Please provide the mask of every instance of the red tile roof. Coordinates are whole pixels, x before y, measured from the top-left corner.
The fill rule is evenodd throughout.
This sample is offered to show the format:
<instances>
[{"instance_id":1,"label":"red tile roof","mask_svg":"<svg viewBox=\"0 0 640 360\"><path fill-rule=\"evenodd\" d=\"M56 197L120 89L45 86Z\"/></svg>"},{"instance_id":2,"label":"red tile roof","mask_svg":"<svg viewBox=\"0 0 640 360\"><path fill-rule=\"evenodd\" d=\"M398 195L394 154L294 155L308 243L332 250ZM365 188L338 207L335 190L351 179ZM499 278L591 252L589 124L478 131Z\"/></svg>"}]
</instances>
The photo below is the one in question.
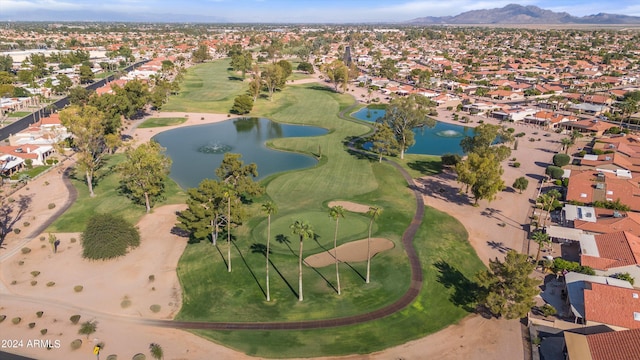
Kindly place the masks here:
<instances>
[{"instance_id":1,"label":"red tile roof","mask_svg":"<svg viewBox=\"0 0 640 360\"><path fill-rule=\"evenodd\" d=\"M592 358L592 360L636 360L640 359L640 328L631 330L593 334L586 336Z\"/></svg>"},{"instance_id":2,"label":"red tile roof","mask_svg":"<svg viewBox=\"0 0 640 360\"><path fill-rule=\"evenodd\" d=\"M640 313L640 298L634 298L633 294L640 294L640 290L636 289L630 289L609 285L594 283L590 283L591 289L585 288L584 292L585 320L631 329L640 329L640 321L634 320L634 312Z\"/></svg>"},{"instance_id":3,"label":"red tile roof","mask_svg":"<svg viewBox=\"0 0 640 360\"><path fill-rule=\"evenodd\" d=\"M595 269L605 270L612 268L638 264L640 263L640 238L629 232L623 231L597 235L594 238L598 249L599 257L581 255L581 264L584 266L589 266Z\"/></svg>"}]
</instances>

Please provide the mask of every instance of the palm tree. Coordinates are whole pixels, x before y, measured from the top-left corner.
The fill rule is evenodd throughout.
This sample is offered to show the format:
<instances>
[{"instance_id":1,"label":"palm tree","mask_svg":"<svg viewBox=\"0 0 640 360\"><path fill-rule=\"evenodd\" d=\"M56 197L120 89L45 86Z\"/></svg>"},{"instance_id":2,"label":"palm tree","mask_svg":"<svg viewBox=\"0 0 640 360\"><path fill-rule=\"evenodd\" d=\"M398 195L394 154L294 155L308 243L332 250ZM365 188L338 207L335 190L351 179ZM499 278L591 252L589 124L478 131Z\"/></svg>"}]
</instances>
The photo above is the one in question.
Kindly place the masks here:
<instances>
[{"instance_id":1,"label":"palm tree","mask_svg":"<svg viewBox=\"0 0 640 360\"><path fill-rule=\"evenodd\" d=\"M334 253L336 273L337 285L337 291L339 296L341 293L340 281L339 272L339 262L337 252L337 240L339 220L340 217L344 218L345 210L343 206L334 206L329 209L329 215L332 219L336 221L334 236Z\"/></svg>"},{"instance_id":2,"label":"palm tree","mask_svg":"<svg viewBox=\"0 0 640 360\"><path fill-rule=\"evenodd\" d=\"M266 251L266 297L267 301L270 301L270 297L269 274L269 263L270 241L270 237L271 215L278 213L277 212L277 207L272 201L268 201L262 205L262 209L265 214L267 214L268 222L267 234Z\"/></svg>"},{"instance_id":3,"label":"palm tree","mask_svg":"<svg viewBox=\"0 0 640 360\"><path fill-rule=\"evenodd\" d=\"M537 230L539 231L536 231L532 234L531 239L535 241L538 245L538 249L535 262L537 267L537 265L540 257L542 247L550 243L551 243L551 241L549 235L541 230Z\"/></svg>"},{"instance_id":4,"label":"palm tree","mask_svg":"<svg viewBox=\"0 0 640 360\"><path fill-rule=\"evenodd\" d=\"M543 211L546 211L542 220L542 227L544 228L546 225L546 220L549 215L550 211L554 208L554 204L556 200L560 199L562 195L558 190L552 189L546 193L539 196L540 197L536 200L541 203Z\"/></svg>"},{"instance_id":5,"label":"palm tree","mask_svg":"<svg viewBox=\"0 0 640 360\"><path fill-rule=\"evenodd\" d=\"M294 235L299 235L300 242L299 249L299 301L303 301L302 273L302 262L303 246L303 242L305 239L309 239L314 236L314 232L312 228L306 221L297 220L289 226Z\"/></svg>"},{"instance_id":6,"label":"palm tree","mask_svg":"<svg viewBox=\"0 0 640 360\"><path fill-rule=\"evenodd\" d=\"M565 154L567 154L570 147L575 142L570 138L564 138L560 141L561 143Z\"/></svg>"},{"instance_id":7,"label":"palm tree","mask_svg":"<svg viewBox=\"0 0 640 360\"><path fill-rule=\"evenodd\" d=\"M367 214L370 218L368 233L367 248L367 266L366 283L370 283L370 262L371 258L370 253L370 243L371 237L372 225L376 218L380 216L382 209L376 206L371 206L367 212Z\"/></svg>"},{"instance_id":8,"label":"palm tree","mask_svg":"<svg viewBox=\"0 0 640 360\"><path fill-rule=\"evenodd\" d=\"M162 347L159 344L155 343L151 343L149 346L149 350L153 358L158 360L162 360L164 355Z\"/></svg>"}]
</instances>

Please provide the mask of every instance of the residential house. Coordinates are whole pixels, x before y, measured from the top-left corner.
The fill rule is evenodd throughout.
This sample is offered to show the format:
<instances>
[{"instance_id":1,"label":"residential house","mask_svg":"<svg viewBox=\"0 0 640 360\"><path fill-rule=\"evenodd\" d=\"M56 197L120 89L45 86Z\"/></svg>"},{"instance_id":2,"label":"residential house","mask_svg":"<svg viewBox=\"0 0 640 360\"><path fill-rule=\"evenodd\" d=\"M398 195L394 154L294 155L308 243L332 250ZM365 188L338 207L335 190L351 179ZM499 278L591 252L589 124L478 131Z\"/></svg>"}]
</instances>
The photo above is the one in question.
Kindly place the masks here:
<instances>
[{"instance_id":1,"label":"residential house","mask_svg":"<svg viewBox=\"0 0 640 360\"><path fill-rule=\"evenodd\" d=\"M618 201L627 206L633 211L640 211L640 188L636 179L630 177L630 173L626 171L606 171L598 169L597 171L592 170L580 171L572 171L569 178L569 184L567 188L566 201L569 202L573 201L585 204L591 204L595 201Z\"/></svg>"},{"instance_id":2,"label":"residential house","mask_svg":"<svg viewBox=\"0 0 640 360\"><path fill-rule=\"evenodd\" d=\"M591 333L584 331L590 328L582 328L564 331L564 336L566 351L566 360L635 360L640 358L640 330L636 329L619 331L608 330Z\"/></svg>"},{"instance_id":3,"label":"residential house","mask_svg":"<svg viewBox=\"0 0 640 360\"><path fill-rule=\"evenodd\" d=\"M640 238L632 233L627 231L614 232L595 235L585 235L580 238L580 246L581 252L580 261L581 265L593 268L597 274L606 276L618 273L629 273L632 277L640 282Z\"/></svg>"},{"instance_id":4,"label":"residential house","mask_svg":"<svg viewBox=\"0 0 640 360\"><path fill-rule=\"evenodd\" d=\"M585 120L566 122L561 123L560 127L564 128L570 131L576 130L582 133L589 133L595 136L602 136L604 132L614 127L618 127L616 125L594 119L592 120ZM573 104L574 106L581 105L581 104ZM587 105L589 104L582 104Z\"/></svg>"},{"instance_id":5,"label":"residential house","mask_svg":"<svg viewBox=\"0 0 640 360\"><path fill-rule=\"evenodd\" d=\"M619 330L628 329L640 329L640 290L634 289L628 281L602 276L592 276L574 272L570 272L564 275L566 300L574 317L574 322L589 326L604 324L613 329Z\"/></svg>"}]
</instances>

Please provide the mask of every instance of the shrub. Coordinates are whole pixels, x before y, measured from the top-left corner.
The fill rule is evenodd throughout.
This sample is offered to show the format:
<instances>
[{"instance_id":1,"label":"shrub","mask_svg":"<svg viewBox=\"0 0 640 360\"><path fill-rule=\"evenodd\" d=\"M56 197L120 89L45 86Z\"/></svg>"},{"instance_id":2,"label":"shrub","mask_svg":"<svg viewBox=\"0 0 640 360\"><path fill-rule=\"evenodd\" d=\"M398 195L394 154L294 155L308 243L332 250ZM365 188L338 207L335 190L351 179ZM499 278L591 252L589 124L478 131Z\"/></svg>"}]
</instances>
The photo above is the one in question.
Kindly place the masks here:
<instances>
[{"instance_id":1,"label":"shrub","mask_svg":"<svg viewBox=\"0 0 640 360\"><path fill-rule=\"evenodd\" d=\"M253 99L250 95L244 94L238 96L234 99L234 103L230 111L232 113L241 115L249 113L252 109L254 105Z\"/></svg>"},{"instance_id":2,"label":"shrub","mask_svg":"<svg viewBox=\"0 0 640 360\"><path fill-rule=\"evenodd\" d=\"M74 325L78 323L81 317L81 315L74 315L70 317L70 320Z\"/></svg>"},{"instance_id":3,"label":"shrub","mask_svg":"<svg viewBox=\"0 0 640 360\"><path fill-rule=\"evenodd\" d=\"M36 314L38 318L41 318L43 315L43 311L38 311Z\"/></svg>"},{"instance_id":4,"label":"shrub","mask_svg":"<svg viewBox=\"0 0 640 360\"><path fill-rule=\"evenodd\" d=\"M25 222L24 221L23 226L26 227L30 226L30 222Z\"/></svg>"},{"instance_id":5,"label":"shrub","mask_svg":"<svg viewBox=\"0 0 640 360\"><path fill-rule=\"evenodd\" d=\"M36 324L35 322L32 322L28 324L28 326L30 329L34 328Z\"/></svg>"},{"instance_id":6,"label":"shrub","mask_svg":"<svg viewBox=\"0 0 640 360\"><path fill-rule=\"evenodd\" d=\"M522 137L526 135L526 133L524 132L520 132L514 135L516 137Z\"/></svg>"},{"instance_id":7,"label":"shrub","mask_svg":"<svg viewBox=\"0 0 640 360\"><path fill-rule=\"evenodd\" d=\"M85 335L86 335L88 340L90 335L96 332L98 322L94 320L92 321L87 321L82 323L79 330L78 329L78 334Z\"/></svg>"},{"instance_id":8,"label":"shrub","mask_svg":"<svg viewBox=\"0 0 640 360\"><path fill-rule=\"evenodd\" d=\"M22 260L21 259L18 263L18 265L24 265L24 261Z\"/></svg>"},{"instance_id":9,"label":"shrub","mask_svg":"<svg viewBox=\"0 0 640 360\"><path fill-rule=\"evenodd\" d=\"M32 286L38 285L36 284L39 283L35 280L33 280L30 282Z\"/></svg>"},{"instance_id":10,"label":"shrub","mask_svg":"<svg viewBox=\"0 0 640 360\"><path fill-rule=\"evenodd\" d=\"M635 280L634 279L631 275L630 273L626 272L624 273L618 273L611 275L610 276L610 277L627 281L632 285L634 285Z\"/></svg>"},{"instance_id":11,"label":"shrub","mask_svg":"<svg viewBox=\"0 0 640 360\"><path fill-rule=\"evenodd\" d=\"M70 347L71 345L72 350L76 350L80 348L82 344L82 340L80 339L76 339L72 341Z\"/></svg>"},{"instance_id":12,"label":"shrub","mask_svg":"<svg viewBox=\"0 0 640 360\"><path fill-rule=\"evenodd\" d=\"M46 286L49 287L53 287L55 284L55 282L51 281L47 283Z\"/></svg>"},{"instance_id":13,"label":"shrub","mask_svg":"<svg viewBox=\"0 0 640 360\"><path fill-rule=\"evenodd\" d=\"M40 273L39 271L32 271L31 274L33 277L37 277Z\"/></svg>"},{"instance_id":14,"label":"shrub","mask_svg":"<svg viewBox=\"0 0 640 360\"><path fill-rule=\"evenodd\" d=\"M121 217L110 214L99 214L90 218L85 231L82 235L83 257L91 259L110 259L125 255L129 248L134 248L140 245L140 236L138 230Z\"/></svg>"},{"instance_id":15,"label":"shrub","mask_svg":"<svg viewBox=\"0 0 640 360\"><path fill-rule=\"evenodd\" d=\"M449 165L453 166L457 164L461 161L461 156L457 154L443 154L441 158L442 165Z\"/></svg>"},{"instance_id":16,"label":"shrub","mask_svg":"<svg viewBox=\"0 0 640 360\"><path fill-rule=\"evenodd\" d=\"M149 275L148 280L149 278L150 283L151 282L155 281L155 275L151 274L153 275Z\"/></svg>"},{"instance_id":17,"label":"shrub","mask_svg":"<svg viewBox=\"0 0 640 360\"><path fill-rule=\"evenodd\" d=\"M141 353L139 353L137 354L132 357L132 360L146 360L146 356L143 354Z\"/></svg>"},{"instance_id":18,"label":"shrub","mask_svg":"<svg viewBox=\"0 0 640 360\"><path fill-rule=\"evenodd\" d=\"M552 270L557 273L557 272L561 272L565 270L571 272L576 272L588 275L595 275L595 271L591 268L587 266L582 266L577 262L568 261L561 258L556 258L553 263Z\"/></svg>"},{"instance_id":19,"label":"shrub","mask_svg":"<svg viewBox=\"0 0 640 360\"><path fill-rule=\"evenodd\" d=\"M596 155L600 155L604 154L604 150L600 149L592 149L592 154Z\"/></svg>"},{"instance_id":20,"label":"shrub","mask_svg":"<svg viewBox=\"0 0 640 360\"><path fill-rule=\"evenodd\" d=\"M40 332L42 335L46 335L48 331L45 327L44 329L41 329Z\"/></svg>"},{"instance_id":21,"label":"shrub","mask_svg":"<svg viewBox=\"0 0 640 360\"><path fill-rule=\"evenodd\" d=\"M27 247L23 247L21 250L22 254L27 254L31 252L31 249Z\"/></svg>"},{"instance_id":22,"label":"shrub","mask_svg":"<svg viewBox=\"0 0 640 360\"><path fill-rule=\"evenodd\" d=\"M55 208L57 206L53 203L49 203L48 205L48 209L50 209L50 210Z\"/></svg>"},{"instance_id":23,"label":"shrub","mask_svg":"<svg viewBox=\"0 0 640 360\"><path fill-rule=\"evenodd\" d=\"M519 162L513 162L512 166L515 168L519 168L521 165L521 163Z\"/></svg>"},{"instance_id":24,"label":"shrub","mask_svg":"<svg viewBox=\"0 0 640 360\"><path fill-rule=\"evenodd\" d=\"M40 241L44 241L46 238L44 236L40 236L39 239Z\"/></svg>"},{"instance_id":25,"label":"shrub","mask_svg":"<svg viewBox=\"0 0 640 360\"><path fill-rule=\"evenodd\" d=\"M586 154L587 153L586 150L582 150L576 154L578 155L576 156L580 157L584 157Z\"/></svg>"},{"instance_id":26,"label":"shrub","mask_svg":"<svg viewBox=\"0 0 640 360\"><path fill-rule=\"evenodd\" d=\"M117 355L113 354L109 354L111 355L107 356L106 360L117 360Z\"/></svg>"},{"instance_id":27,"label":"shrub","mask_svg":"<svg viewBox=\"0 0 640 360\"><path fill-rule=\"evenodd\" d=\"M74 243L78 240L75 238L71 238L70 241L72 243Z\"/></svg>"},{"instance_id":28,"label":"shrub","mask_svg":"<svg viewBox=\"0 0 640 360\"><path fill-rule=\"evenodd\" d=\"M561 167L565 166L569 164L571 160L569 155L560 153L559 154L555 154L553 157L553 164L556 166Z\"/></svg>"},{"instance_id":29,"label":"shrub","mask_svg":"<svg viewBox=\"0 0 640 360\"><path fill-rule=\"evenodd\" d=\"M21 233L21 229L17 228L14 228L13 231L16 235Z\"/></svg>"},{"instance_id":30,"label":"shrub","mask_svg":"<svg viewBox=\"0 0 640 360\"><path fill-rule=\"evenodd\" d=\"M4 321L6 319L6 315L0 315L0 323Z\"/></svg>"},{"instance_id":31,"label":"shrub","mask_svg":"<svg viewBox=\"0 0 640 360\"><path fill-rule=\"evenodd\" d=\"M83 290L83 286L81 285L78 285L74 286L74 291L77 292L81 292Z\"/></svg>"},{"instance_id":32,"label":"shrub","mask_svg":"<svg viewBox=\"0 0 640 360\"><path fill-rule=\"evenodd\" d=\"M126 308L130 306L131 305L131 301L126 295L121 302L121 304L120 304L122 308Z\"/></svg>"},{"instance_id":33,"label":"shrub","mask_svg":"<svg viewBox=\"0 0 640 360\"><path fill-rule=\"evenodd\" d=\"M19 324L21 322L21 318L19 317L15 317L12 319L12 323L15 325Z\"/></svg>"},{"instance_id":34,"label":"shrub","mask_svg":"<svg viewBox=\"0 0 640 360\"><path fill-rule=\"evenodd\" d=\"M150 310L155 313L159 312L161 310L161 306L157 304L154 304L150 306Z\"/></svg>"},{"instance_id":35,"label":"shrub","mask_svg":"<svg viewBox=\"0 0 640 360\"><path fill-rule=\"evenodd\" d=\"M552 178L555 179L561 179L564 173L564 171L560 168L556 166L550 165L552 166L548 166L545 172L548 175Z\"/></svg>"},{"instance_id":36,"label":"shrub","mask_svg":"<svg viewBox=\"0 0 640 360\"><path fill-rule=\"evenodd\" d=\"M543 312L544 316L551 316L557 314L557 310L553 306L549 304L544 304L546 305L542 306L541 311Z\"/></svg>"}]
</instances>

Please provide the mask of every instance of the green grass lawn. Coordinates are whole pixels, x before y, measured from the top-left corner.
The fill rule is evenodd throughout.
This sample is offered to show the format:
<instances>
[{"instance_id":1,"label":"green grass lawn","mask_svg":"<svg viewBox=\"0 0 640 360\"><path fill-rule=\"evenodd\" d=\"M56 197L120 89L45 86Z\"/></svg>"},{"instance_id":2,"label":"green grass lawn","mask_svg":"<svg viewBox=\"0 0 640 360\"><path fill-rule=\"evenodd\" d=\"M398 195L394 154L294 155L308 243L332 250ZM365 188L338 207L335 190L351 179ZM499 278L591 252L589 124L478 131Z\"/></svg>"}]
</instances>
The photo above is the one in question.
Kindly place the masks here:
<instances>
[{"instance_id":1,"label":"green grass lawn","mask_svg":"<svg viewBox=\"0 0 640 360\"><path fill-rule=\"evenodd\" d=\"M134 203L119 191L120 176L116 170L117 164L124 160L124 154L119 154L109 157L103 166L98 170L94 187L95 198L90 197L85 178L79 172L73 175L72 182L78 192L78 200L45 231L50 232L83 232L89 218L97 213L116 213L134 225L145 213L144 205ZM176 183L169 178L165 185L165 199L154 206L166 204L185 203L185 194Z\"/></svg>"},{"instance_id":2,"label":"green grass lawn","mask_svg":"<svg viewBox=\"0 0 640 360\"><path fill-rule=\"evenodd\" d=\"M18 112L14 112L6 114L7 117L12 118L21 118L25 116L29 115L33 112L23 111L16 111Z\"/></svg>"},{"instance_id":3,"label":"green grass lawn","mask_svg":"<svg viewBox=\"0 0 640 360\"><path fill-rule=\"evenodd\" d=\"M29 179L32 179L38 175L42 173L51 167L50 165L44 165L42 166L37 166L33 167L30 169L25 169L17 173L12 175L11 178L13 180L19 180L22 174L28 175Z\"/></svg>"},{"instance_id":4,"label":"green grass lawn","mask_svg":"<svg viewBox=\"0 0 640 360\"><path fill-rule=\"evenodd\" d=\"M426 208L423 225L416 236L414 243L418 250L423 268L424 283L423 288L416 301L406 309L388 317L358 325L326 329L297 331L193 331L199 335L251 355L272 358L327 356L336 356L350 354L365 354L380 350L425 336L460 320L470 313L466 307L465 286L475 273L485 268L466 239L468 235L460 223L448 215L431 208ZM344 287L344 299L355 296L367 298L375 295L373 290L361 289L364 285L353 284L359 288L355 294L352 287ZM395 270L384 266L392 265L377 258L372 262L373 274L379 277ZM253 309L247 310L261 320L264 316L263 311L269 312L279 304L265 306L257 313L252 313ZM326 309L331 306L342 306L343 299L338 303L325 304L324 300L319 306ZM304 301L311 300L311 295L307 295ZM216 295L216 304L221 304ZM348 274L348 268L342 274Z\"/></svg>"},{"instance_id":5,"label":"green grass lawn","mask_svg":"<svg viewBox=\"0 0 640 360\"><path fill-rule=\"evenodd\" d=\"M230 60L223 60L207 63L189 68L183 80L180 85L180 91L178 95L170 97L168 102L161 110L169 112L175 111L196 112L228 113L233 105L235 97L244 93L248 87L248 82L243 81L241 75L229 69Z\"/></svg>"},{"instance_id":6,"label":"green grass lawn","mask_svg":"<svg viewBox=\"0 0 640 360\"><path fill-rule=\"evenodd\" d=\"M169 126L178 125L183 123L188 119L183 117L170 117L168 118L150 118L146 120L137 127L140 128L149 128Z\"/></svg>"}]
</instances>

